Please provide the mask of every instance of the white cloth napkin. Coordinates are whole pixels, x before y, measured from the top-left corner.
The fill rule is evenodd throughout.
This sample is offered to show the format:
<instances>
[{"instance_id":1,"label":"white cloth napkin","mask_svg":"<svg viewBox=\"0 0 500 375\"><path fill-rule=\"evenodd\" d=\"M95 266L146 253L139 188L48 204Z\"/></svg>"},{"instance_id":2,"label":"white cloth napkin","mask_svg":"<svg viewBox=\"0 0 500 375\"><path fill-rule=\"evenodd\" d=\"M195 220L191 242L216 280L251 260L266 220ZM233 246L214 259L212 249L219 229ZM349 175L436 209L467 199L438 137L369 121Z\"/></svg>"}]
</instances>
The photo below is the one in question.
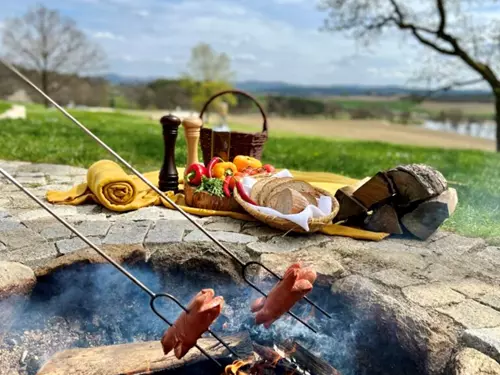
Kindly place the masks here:
<instances>
[{"instance_id":1,"label":"white cloth napkin","mask_svg":"<svg viewBox=\"0 0 500 375\"><path fill-rule=\"evenodd\" d=\"M309 227L308 223L310 218L320 218L329 215L332 209L332 201L330 196L321 196L318 200L318 207L309 204L302 212L295 214L283 214L269 207L257 206L252 206L257 210L264 214L274 216L288 220L302 227L305 231L309 231ZM247 194L250 195L253 186L257 180L249 176L242 178L243 186ZM278 178L293 177L288 170L283 170L273 175Z\"/></svg>"}]
</instances>

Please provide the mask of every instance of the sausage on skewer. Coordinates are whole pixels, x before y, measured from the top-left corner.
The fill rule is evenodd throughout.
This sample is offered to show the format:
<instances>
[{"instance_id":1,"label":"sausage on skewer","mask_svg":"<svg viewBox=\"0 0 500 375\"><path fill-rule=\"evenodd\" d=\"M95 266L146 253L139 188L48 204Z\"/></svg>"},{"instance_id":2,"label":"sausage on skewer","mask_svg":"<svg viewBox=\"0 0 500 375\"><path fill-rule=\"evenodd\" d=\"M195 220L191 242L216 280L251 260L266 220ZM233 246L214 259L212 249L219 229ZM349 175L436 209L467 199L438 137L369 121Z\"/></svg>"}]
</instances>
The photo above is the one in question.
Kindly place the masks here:
<instances>
[{"instance_id":1,"label":"sausage on skewer","mask_svg":"<svg viewBox=\"0 0 500 375\"><path fill-rule=\"evenodd\" d=\"M256 324L264 324L264 328L269 328L271 324L293 307L297 301L298 301L311 291L317 276L316 272L310 268L306 267L302 268L301 263L294 263L288 268L283 277L275 286L268 295L267 298L262 297L254 301L251 307L251 311L256 313L255 320Z\"/></svg>"},{"instance_id":2,"label":"sausage on skewer","mask_svg":"<svg viewBox=\"0 0 500 375\"><path fill-rule=\"evenodd\" d=\"M189 312L183 311L173 325L165 332L161 341L165 356L173 349L177 359L181 359L195 345L197 341L219 315L224 305L224 299L220 296L214 297L215 293L213 289L203 289L192 299L187 308Z\"/></svg>"}]
</instances>

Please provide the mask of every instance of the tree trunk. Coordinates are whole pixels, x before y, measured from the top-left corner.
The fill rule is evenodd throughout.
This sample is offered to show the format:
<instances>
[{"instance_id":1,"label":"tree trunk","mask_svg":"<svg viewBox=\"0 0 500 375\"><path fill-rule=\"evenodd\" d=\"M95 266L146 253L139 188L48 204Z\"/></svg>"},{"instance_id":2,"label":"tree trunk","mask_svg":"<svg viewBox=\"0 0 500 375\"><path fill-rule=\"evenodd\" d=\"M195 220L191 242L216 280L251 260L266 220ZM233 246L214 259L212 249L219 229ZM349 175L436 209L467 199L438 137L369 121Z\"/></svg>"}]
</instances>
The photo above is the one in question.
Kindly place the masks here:
<instances>
[{"instance_id":1,"label":"tree trunk","mask_svg":"<svg viewBox=\"0 0 500 375\"><path fill-rule=\"evenodd\" d=\"M49 92L49 72L45 70L42 70L41 75L41 88L44 93L48 95L50 95ZM48 101L45 97L43 98L45 107L48 108L50 104L49 99Z\"/></svg>"},{"instance_id":2,"label":"tree trunk","mask_svg":"<svg viewBox=\"0 0 500 375\"><path fill-rule=\"evenodd\" d=\"M500 153L500 86L499 88L493 91L495 96L495 114L496 134L496 151Z\"/></svg>"}]
</instances>

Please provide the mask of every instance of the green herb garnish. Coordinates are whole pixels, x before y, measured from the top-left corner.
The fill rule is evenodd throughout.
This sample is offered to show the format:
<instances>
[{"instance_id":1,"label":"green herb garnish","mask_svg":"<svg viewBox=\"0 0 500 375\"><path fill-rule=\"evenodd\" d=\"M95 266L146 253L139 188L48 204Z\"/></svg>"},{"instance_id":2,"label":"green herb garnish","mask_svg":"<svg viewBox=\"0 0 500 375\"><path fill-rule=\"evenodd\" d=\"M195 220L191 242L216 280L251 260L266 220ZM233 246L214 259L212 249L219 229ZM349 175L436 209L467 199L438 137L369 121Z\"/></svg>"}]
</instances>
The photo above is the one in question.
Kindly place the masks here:
<instances>
[{"instance_id":1,"label":"green herb garnish","mask_svg":"<svg viewBox=\"0 0 500 375\"><path fill-rule=\"evenodd\" d=\"M224 193L223 188L224 181L220 179L216 178L207 178L206 176L202 176L202 180L201 183L196 190L196 192L201 192L203 191L215 196L220 197L224 197Z\"/></svg>"}]
</instances>

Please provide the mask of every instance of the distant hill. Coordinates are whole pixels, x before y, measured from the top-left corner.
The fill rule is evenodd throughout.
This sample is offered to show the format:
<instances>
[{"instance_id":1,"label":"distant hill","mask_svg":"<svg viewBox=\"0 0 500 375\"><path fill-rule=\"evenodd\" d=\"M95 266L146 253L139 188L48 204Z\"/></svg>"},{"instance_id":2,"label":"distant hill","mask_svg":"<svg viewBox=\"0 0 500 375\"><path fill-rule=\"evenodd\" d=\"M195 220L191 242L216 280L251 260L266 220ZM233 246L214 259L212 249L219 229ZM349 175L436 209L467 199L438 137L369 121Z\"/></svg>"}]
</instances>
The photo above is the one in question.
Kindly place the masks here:
<instances>
[{"instance_id":1,"label":"distant hill","mask_svg":"<svg viewBox=\"0 0 500 375\"><path fill-rule=\"evenodd\" d=\"M246 81L234 84L239 89L253 93L264 94L289 95L300 96L382 96L417 95L424 95L428 91L421 89L414 89L397 86L373 86L351 85L335 85L327 86L299 85L277 82ZM480 90L454 90L440 94L441 97L481 96L491 96L490 91Z\"/></svg>"},{"instance_id":2,"label":"distant hill","mask_svg":"<svg viewBox=\"0 0 500 375\"><path fill-rule=\"evenodd\" d=\"M243 81L234 84L236 88L245 91L256 94L271 94L287 96L314 97L339 96L395 96L424 95L428 91L421 89L413 89L395 85L381 86L345 85L328 85L323 86L315 85L305 85L291 84L283 82L259 81ZM444 92L439 95L440 99L451 98L461 98L465 97L485 99L491 97L491 92L483 90L453 90L448 92ZM161 78L159 77L144 77L124 76L112 73L105 76L104 78L113 84L122 84L145 83Z\"/></svg>"}]
</instances>

